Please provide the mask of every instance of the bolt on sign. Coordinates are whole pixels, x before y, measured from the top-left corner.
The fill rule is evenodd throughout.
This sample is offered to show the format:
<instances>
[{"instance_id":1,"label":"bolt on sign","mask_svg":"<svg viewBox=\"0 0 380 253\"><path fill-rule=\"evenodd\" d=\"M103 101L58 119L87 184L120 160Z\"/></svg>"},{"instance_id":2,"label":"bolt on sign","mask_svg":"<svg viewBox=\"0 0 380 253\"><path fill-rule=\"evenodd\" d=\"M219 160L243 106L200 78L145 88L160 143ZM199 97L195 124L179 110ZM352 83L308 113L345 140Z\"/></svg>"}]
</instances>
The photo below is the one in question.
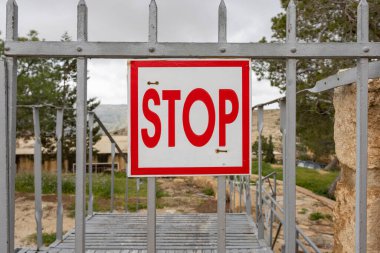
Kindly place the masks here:
<instances>
[{"instance_id":1,"label":"bolt on sign","mask_svg":"<svg viewBox=\"0 0 380 253\"><path fill-rule=\"evenodd\" d=\"M129 157L128 172L131 177L152 176L222 175L245 175L250 173L251 161L251 109L250 60L205 60L130 60L129 65L128 103L129 107Z\"/></svg>"}]
</instances>

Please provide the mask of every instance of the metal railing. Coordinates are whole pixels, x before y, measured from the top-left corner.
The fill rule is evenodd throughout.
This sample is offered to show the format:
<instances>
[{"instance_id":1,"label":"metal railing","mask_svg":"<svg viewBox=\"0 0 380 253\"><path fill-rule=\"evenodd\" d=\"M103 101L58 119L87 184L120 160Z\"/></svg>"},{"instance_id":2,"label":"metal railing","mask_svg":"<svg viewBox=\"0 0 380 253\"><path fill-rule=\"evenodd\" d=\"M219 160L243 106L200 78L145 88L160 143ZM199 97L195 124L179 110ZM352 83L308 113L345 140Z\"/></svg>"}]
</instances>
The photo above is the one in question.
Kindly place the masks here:
<instances>
[{"instance_id":1,"label":"metal railing","mask_svg":"<svg viewBox=\"0 0 380 253\"><path fill-rule=\"evenodd\" d=\"M256 221L264 220L265 211L263 211L265 204L269 209L268 219L269 221L267 225L264 221L262 227L267 229L269 234L267 240L273 251L282 227L284 226L284 209L276 199L277 195L277 172L273 172L262 178L263 185L261 195L262 195L261 202L259 196L259 185L257 180L256 185ZM307 246L313 250L313 252L319 253L321 252L312 240L296 225L296 244L297 250L294 252L298 252L300 247L304 253L309 253L310 251ZM277 230L275 235L273 239L273 230L276 223L277 225ZM265 182L271 191L269 193L265 187ZM272 182L270 180L272 177Z\"/></svg>"},{"instance_id":2,"label":"metal railing","mask_svg":"<svg viewBox=\"0 0 380 253\"><path fill-rule=\"evenodd\" d=\"M15 163L16 131L17 57L77 57L77 90L76 163L81 169L86 167L86 144L87 58L94 58L203 58L207 57L216 58L230 57L260 59L283 59L287 61L286 70L286 105L282 102L283 113L286 119L282 127L283 131L285 156L284 183L285 192L284 207L284 229L286 253L294 253L296 249L295 193L296 85L296 60L303 58L337 58L358 59L356 80L358 88L357 99L357 142L356 221L355 252L366 252L366 238L367 234L366 217L367 145L368 89L367 85L369 69L368 63L371 58L380 58L380 43L368 41L368 4L366 0L361 0L358 6L357 42L309 43L298 43L296 37L296 6L293 0L290 1L287 11L287 38L285 43L227 43L227 11L224 1L220 1L219 10L218 43L163 43L157 41L157 20L158 10L155 0L151 0L149 7L149 42L87 42L87 6L84 0L80 0L77 7L77 41L69 42L50 41L32 42L18 41L18 7L15 0L8 0L6 7L6 39L4 47L5 59L0 60L0 165L0 200L4 205L4 211L0 213L0 246L3 251L9 253L14 251L15 195ZM85 252L85 224L86 216L85 189L86 171L77 169L76 174L75 253ZM225 253L225 196L226 182L224 176L219 176L218 181L218 253ZM149 178L148 217L148 252L152 253L156 250L155 231L155 178Z\"/></svg>"},{"instance_id":3,"label":"metal railing","mask_svg":"<svg viewBox=\"0 0 380 253\"><path fill-rule=\"evenodd\" d=\"M56 131L55 135L56 139L57 179L57 206L56 229L56 238L57 242L63 241L63 212L62 189L62 182L63 178L62 171L62 166L63 162L62 155L62 138L64 137L63 128L63 123L64 110L68 110L68 108L61 108L50 105L21 105L17 107L32 109L33 113L34 137L34 182L35 206L36 232L37 242L36 240L37 251L43 247L42 226L43 209L42 208L42 149L39 110L42 107L52 107L57 109L56 118ZM94 112L88 112L89 143L88 158L88 174L89 194L87 215L91 217L94 213L93 208L94 204L93 189L93 128L94 124L93 120L94 118L108 138L110 142L111 168L110 205L110 212L114 212L115 208L114 184L115 180L115 150L116 148L127 164L127 157L122 151L122 150ZM125 212L128 212L128 176L126 175L125 209ZM138 206L138 197L136 205ZM136 190L138 193L139 187Z\"/></svg>"}]
</instances>

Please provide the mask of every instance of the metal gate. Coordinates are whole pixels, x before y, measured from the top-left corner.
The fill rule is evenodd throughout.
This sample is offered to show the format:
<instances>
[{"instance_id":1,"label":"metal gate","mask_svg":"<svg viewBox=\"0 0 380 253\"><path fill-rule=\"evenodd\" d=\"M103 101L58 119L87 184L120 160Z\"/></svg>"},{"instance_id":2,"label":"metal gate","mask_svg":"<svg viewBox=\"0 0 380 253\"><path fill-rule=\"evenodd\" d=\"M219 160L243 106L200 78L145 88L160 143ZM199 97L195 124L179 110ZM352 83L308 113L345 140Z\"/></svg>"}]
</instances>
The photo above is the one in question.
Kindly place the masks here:
<instances>
[{"instance_id":1,"label":"metal gate","mask_svg":"<svg viewBox=\"0 0 380 253\"><path fill-rule=\"evenodd\" d=\"M296 67L297 59L306 58L338 58L357 59L357 138L356 225L356 252L366 252L366 191L367 157L368 78L369 58L380 58L380 43L368 42L368 5L366 0L361 0L358 9L357 42L345 43L298 43L296 36L296 6L293 0L290 1L287 11L287 38L285 43L227 43L227 10L223 0L219 6L218 43L162 43L157 41L157 6L155 0L152 0L149 6L149 35L148 42L87 42L87 7L84 0L80 0L77 9L77 42L56 42L52 41L32 42L18 42L18 12L15 0L7 0L5 58L0 60L0 198L6 212L0 212L0 248L6 252L13 252L14 247L15 185L16 105L17 73L17 57L70 57L77 58L77 106L76 163L79 168L86 168L86 126L87 76L87 58L132 58L136 59L147 58L224 58L281 59L286 60L286 106L281 107L286 120L283 125L285 157L285 176L284 180L285 194L284 207L285 217L284 221L285 251L291 253L296 251L295 198L296 107ZM76 170L75 252L80 253L85 251L85 221L86 217L85 206L85 170ZM225 252L225 192L226 184L225 177L218 177L218 186L218 252ZM149 178L148 235L148 252L155 252L155 178ZM260 176L260 188L262 180Z\"/></svg>"}]
</instances>

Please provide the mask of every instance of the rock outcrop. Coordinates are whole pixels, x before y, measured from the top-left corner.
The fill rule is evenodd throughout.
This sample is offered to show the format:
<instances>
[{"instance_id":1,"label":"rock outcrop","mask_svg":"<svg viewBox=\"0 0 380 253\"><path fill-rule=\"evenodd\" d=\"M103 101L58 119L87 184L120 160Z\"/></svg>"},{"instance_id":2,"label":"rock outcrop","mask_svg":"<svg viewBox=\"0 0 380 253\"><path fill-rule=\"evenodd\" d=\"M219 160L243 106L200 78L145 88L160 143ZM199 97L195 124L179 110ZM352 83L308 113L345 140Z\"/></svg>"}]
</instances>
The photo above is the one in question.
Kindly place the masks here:
<instances>
[{"instance_id":1,"label":"rock outcrop","mask_svg":"<svg viewBox=\"0 0 380 253\"><path fill-rule=\"evenodd\" d=\"M355 154L356 150L356 84L353 85L337 88L334 95L335 118L334 135L337 156L340 162L342 171L341 178L337 185L336 196L337 203L334 211L335 227L334 252L354 252L355 246L355 190L356 158ZM380 219L380 80L376 80L369 83L369 104L368 127L368 173L367 216L367 252L380 252L380 227L378 223Z\"/></svg>"}]
</instances>

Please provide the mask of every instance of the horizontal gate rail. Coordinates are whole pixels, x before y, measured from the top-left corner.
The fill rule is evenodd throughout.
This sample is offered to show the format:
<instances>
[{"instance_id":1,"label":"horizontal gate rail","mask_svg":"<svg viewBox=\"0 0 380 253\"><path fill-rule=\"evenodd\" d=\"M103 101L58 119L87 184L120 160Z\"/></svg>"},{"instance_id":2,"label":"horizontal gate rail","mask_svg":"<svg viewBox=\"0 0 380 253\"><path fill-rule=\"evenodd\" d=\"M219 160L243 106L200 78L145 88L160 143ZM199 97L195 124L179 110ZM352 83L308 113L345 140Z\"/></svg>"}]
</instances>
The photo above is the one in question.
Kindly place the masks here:
<instances>
[{"instance_id":1,"label":"horizontal gate rail","mask_svg":"<svg viewBox=\"0 0 380 253\"><path fill-rule=\"evenodd\" d=\"M236 57L260 59L278 59L301 58L357 58L361 57L370 58L380 58L380 43L376 42L360 43L349 42L345 43L333 42L335 43L225 43L186 43L158 42L154 43L144 42L54 42L50 41L42 42L29 42L9 41L5 43L5 56L12 56L35 57L78 57L101 58L111 58L115 59L128 58L196 58L219 57Z\"/></svg>"}]
</instances>

